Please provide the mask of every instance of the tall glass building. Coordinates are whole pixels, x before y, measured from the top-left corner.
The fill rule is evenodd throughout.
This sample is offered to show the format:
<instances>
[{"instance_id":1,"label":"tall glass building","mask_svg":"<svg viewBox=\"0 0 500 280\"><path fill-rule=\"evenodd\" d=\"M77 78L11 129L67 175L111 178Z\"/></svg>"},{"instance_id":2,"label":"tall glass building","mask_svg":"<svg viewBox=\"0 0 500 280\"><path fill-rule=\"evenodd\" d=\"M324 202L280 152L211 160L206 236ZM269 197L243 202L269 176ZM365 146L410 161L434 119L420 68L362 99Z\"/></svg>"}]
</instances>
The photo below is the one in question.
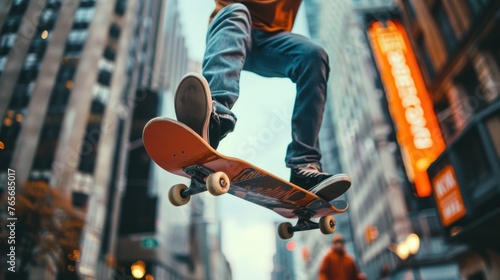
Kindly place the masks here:
<instances>
[{"instance_id":1,"label":"tall glass building","mask_svg":"<svg viewBox=\"0 0 500 280\"><path fill-rule=\"evenodd\" d=\"M130 264L142 259L146 264L146 272L159 279L169 276L211 275L212 279L221 279L218 274L228 278L229 265L220 252L220 237L217 223L206 223L207 219L217 216L210 210L195 225L189 222L197 212L188 208L186 215L177 217L182 225L180 231L168 218L176 215L175 209L163 213L166 198L164 181L155 174L154 166L142 147L142 128L150 118L161 115L170 104L176 84L185 73L196 68L191 68L177 10L177 1L153 1L123 0L104 1L86 0L67 1L53 0L13 0L0 3L0 131L0 140L4 147L0 152L0 182L7 182L7 168L16 170L17 193L21 193L35 183L47 185L58 191L63 199L70 202L85 221L77 251L79 257L76 265L59 268L33 267L32 273L51 279L55 277L80 277L84 279L111 279L116 274L130 275ZM212 256L217 256L218 263L210 266L204 263ZM192 271L189 265L193 263L206 269ZM182 250L173 252L171 244L180 244ZM201 246L196 250L191 246L193 240ZM6 185L1 183L1 191L5 196ZM207 267L215 267L219 268L214 272ZM207 209L216 208L208 203ZM184 239L190 234L193 239Z\"/></svg>"}]
</instances>

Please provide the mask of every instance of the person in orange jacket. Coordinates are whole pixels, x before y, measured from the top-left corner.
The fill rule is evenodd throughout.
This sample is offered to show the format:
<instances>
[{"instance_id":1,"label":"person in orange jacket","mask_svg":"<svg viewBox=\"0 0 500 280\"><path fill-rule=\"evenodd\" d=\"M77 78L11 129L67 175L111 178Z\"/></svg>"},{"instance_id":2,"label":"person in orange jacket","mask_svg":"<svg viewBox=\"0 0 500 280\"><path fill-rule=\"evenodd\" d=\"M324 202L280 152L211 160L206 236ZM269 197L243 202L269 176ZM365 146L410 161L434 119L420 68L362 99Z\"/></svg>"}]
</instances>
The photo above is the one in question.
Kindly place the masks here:
<instances>
[{"instance_id":1,"label":"person in orange jacket","mask_svg":"<svg viewBox=\"0 0 500 280\"><path fill-rule=\"evenodd\" d=\"M297 92L292 115L292 140L286 152L285 163L291 170L290 182L314 193L328 201L335 199L346 191L351 186L351 178L345 174L331 175L323 171L320 164L321 156L318 141L318 136L323 116L326 99L327 85L330 68L326 51L306 37L291 32L302 0L215 0L216 6L210 18L202 67L202 75L188 74L180 82L176 90L174 101L177 120L193 129L215 149L226 135L234 130L237 119L231 109L239 97L240 74L243 69L265 77L279 77L288 78L295 83Z\"/></svg>"},{"instance_id":2,"label":"person in orange jacket","mask_svg":"<svg viewBox=\"0 0 500 280\"><path fill-rule=\"evenodd\" d=\"M353 258L346 252L345 245L345 240L341 234L336 234L332 239L332 244L331 249L323 259L320 269L319 274L319 280L365 280L366 278L364 274L359 272L358 268Z\"/></svg>"}]
</instances>

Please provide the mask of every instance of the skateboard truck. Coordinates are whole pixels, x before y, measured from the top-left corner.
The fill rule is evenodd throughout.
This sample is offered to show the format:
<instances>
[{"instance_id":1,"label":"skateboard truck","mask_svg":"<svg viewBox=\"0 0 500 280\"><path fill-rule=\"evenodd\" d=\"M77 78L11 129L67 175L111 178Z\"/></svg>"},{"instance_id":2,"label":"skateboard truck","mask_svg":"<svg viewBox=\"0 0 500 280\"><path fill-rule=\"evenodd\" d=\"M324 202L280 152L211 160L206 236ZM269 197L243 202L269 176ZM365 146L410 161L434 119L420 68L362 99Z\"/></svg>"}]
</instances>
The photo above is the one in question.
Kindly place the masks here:
<instances>
[{"instance_id":1,"label":"skateboard truck","mask_svg":"<svg viewBox=\"0 0 500 280\"><path fill-rule=\"evenodd\" d=\"M316 212L309 210L305 209L301 209L293 212L296 214L299 219L296 225L292 227L291 223L287 222L279 224L278 229L278 235L283 239L288 239L293 237L294 232L316 229L320 229L323 234L330 234L334 232L336 227L335 219L331 216L325 216L320 218L319 223L311 220L315 213Z\"/></svg>"},{"instance_id":2,"label":"skateboard truck","mask_svg":"<svg viewBox=\"0 0 500 280\"><path fill-rule=\"evenodd\" d=\"M230 181L227 175L222 172L215 172L202 165L193 165L184 168L184 172L192 178L189 187L184 184L178 184L169 189L168 197L171 203L175 206L180 206L189 202L191 196L208 190L212 195L217 196L227 193L230 187Z\"/></svg>"},{"instance_id":3,"label":"skateboard truck","mask_svg":"<svg viewBox=\"0 0 500 280\"><path fill-rule=\"evenodd\" d=\"M181 191L181 196L186 197L197 194L203 192L207 190L206 185L204 179L214 172L208 169L201 165L195 165L184 168L184 172L190 176L191 176L191 182L189 188L185 190Z\"/></svg>"}]
</instances>

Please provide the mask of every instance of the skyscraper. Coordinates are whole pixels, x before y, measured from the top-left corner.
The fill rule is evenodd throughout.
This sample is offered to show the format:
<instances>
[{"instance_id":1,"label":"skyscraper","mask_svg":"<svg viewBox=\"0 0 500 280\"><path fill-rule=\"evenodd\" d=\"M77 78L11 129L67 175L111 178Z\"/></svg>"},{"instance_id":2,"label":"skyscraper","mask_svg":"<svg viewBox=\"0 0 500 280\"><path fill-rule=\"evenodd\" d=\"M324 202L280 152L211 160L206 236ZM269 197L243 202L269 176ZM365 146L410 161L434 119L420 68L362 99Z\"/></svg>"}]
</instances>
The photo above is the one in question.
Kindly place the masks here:
<instances>
[{"instance_id":1,"label":"skyscraper","mask_svg":"<svg viewBox=\"0 0 500 280\"><path fill-rule=\"evenodd\" d=\"M276 232L275 236L276 244L276 251L273 257L273 270L271 274L271 280L286 279L298 279L294 257L295 256L294 252L296 248L296 241L292 240L284 240L280 238ZM278 228L278 223L275 223L275 228Z\"/></svg>"},{"instance_id":2,"label":"skyscraper","mask_svg":"<svg viewBox=\"0 0 500 280\"><path fill-rule=\"evenodd\" d=\"M458 259L462 279L483 279L496 278L499 274L499 249L497 237L500 233L498 223L500 209L498 205L500 179L499 174L500 145L499 136L500 124L499 119L500 109L500 44L498 38L500 30L500 5L499 1L481 0L479 1L436 1L432 3L426 3L419 1L401 1L401 16L419 63L427 87L433 103L440 130L446 143L446 148L427 170L433 189L439 228L444 232L447 240L453 244L459 244L467 248Z\"/></svg>"},{"instance_id":3,"label":"skyscraper","mask_svg":"<svg viewBox=\"0 0 500 280\"><path fill-rule=\"evenodd\" d=\"M163 104L170 101L163 98L167 89L172 89L188 68L187 51L178 25L179 17L176 11L176 1L143 1L131 0L101 1L88 0L72 1L43 0L37 1L17 0L1 2L0 25L0 113L2 117L0 139L6 148L1 151L0 176L5 183L7 167L16 170L17 191L22 192L27 183L36 181L57 189L64 199L71 202L85 220L80 247L78 269L79 274L90 279L109 277L116 262L117 234L120 230L119 211L123 196L125 205L131 201L130 194L135 194L138 202L144 204L143 220L143 230L155 230L156 194L150 190L149 159L141 150L141 133L144 120L159 114Z\"/></svg>"},{"instance_id":4,"label":"skyscraper","mask_svg":"<svg viewBox=\"0 0 500 280\"><path fill-rule=\"evenodd\" d=\"M391 11L395 6L394 1L320 1L316 16L319 21L317 34L319 43L324 46L330 57L331 72L329 84L329 96L325 118L325 124L331 123L333 128L342 170L353 178L353 185L346 195L350 207L348 211L349 219L346 225L352 227L353 237L352 250L362 270L368 275L369 279L375 279L385 264L394 269L401 263L398 257L390 250L415 230L414 221L409 214L412 202L412 190L403 165L391 117L388 113L383 86L380 82L377 69L367 39L366 16L367 12L374 18L386 18L391 16ZM326 155L323 159L325 167L329 165L330 158ZM313 254L319 254L315 246L309 249ZM343 231L343 226L339 225L337 231Z\"/></svg>"}]
</instances>

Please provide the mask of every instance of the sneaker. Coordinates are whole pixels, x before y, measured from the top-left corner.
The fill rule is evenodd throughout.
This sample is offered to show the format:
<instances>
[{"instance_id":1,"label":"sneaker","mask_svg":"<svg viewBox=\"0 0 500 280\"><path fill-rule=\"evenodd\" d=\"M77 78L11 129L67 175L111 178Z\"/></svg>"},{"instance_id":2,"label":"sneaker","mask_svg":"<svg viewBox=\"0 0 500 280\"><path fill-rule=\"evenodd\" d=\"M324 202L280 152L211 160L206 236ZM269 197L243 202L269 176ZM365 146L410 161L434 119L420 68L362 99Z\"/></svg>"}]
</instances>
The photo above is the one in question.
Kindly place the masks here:
<instances>
[{"instance_id":1,"label":"sneaker","mask_svg":"<svg viewBox=\"0 0 500 280\"><path fill-rule=\"evenodd\" d=\"M206 141L212 148L217 149L220 140L227 136L228 133L233 131L237 120L229 114L218 114L215 112L216 106L216 102L212 101L210 89L207 81L201 74L195 73L187 73L181 80L176 90L174 99L176 116L178 121L183 123L192 129Z\"/></svg>"},{"instance_id":2,"label":"sneaker","mask_svg":"<svg viewBox=\"0 0 500 280\"><path fill-rule=\"evenodd\" d=\"M175 113L178 121L186 125L192 129L206 141L209 142L208 130L210 117L212 110L211 92L207 81L202 75L195 73L189 73L183 77L177 86L174 98Z\"/></svg>"},{"instance_id":3,"label":"sneaker","mask_svg":"<svg viewBox=\"0 0 500 280\"><path fill-rule=\"evenodd\" d=\"M219 114L215 111L216 105L215 100L212 108L214 108L212 113L210 117L209 132L209 142L211 146L215 149L217 148L221 140L225 138L228 134L234 130L236 122L236 119L232 115L228 114Z\"/></svg>"},{"instance_id":4,"label":"sneaker","mask_svg":"<svg viewBox=\"0 0 500 280\"><path fill-rule=\"evenodd\" d=\"M333 200L340 196L348 190L351 185L351 178L345 174L340 174L332 175L321 171L321 167L319 163L310 163L298 166L292 169L290 182L315 194L327 201Z\"/></svg>"}]
</instances>

